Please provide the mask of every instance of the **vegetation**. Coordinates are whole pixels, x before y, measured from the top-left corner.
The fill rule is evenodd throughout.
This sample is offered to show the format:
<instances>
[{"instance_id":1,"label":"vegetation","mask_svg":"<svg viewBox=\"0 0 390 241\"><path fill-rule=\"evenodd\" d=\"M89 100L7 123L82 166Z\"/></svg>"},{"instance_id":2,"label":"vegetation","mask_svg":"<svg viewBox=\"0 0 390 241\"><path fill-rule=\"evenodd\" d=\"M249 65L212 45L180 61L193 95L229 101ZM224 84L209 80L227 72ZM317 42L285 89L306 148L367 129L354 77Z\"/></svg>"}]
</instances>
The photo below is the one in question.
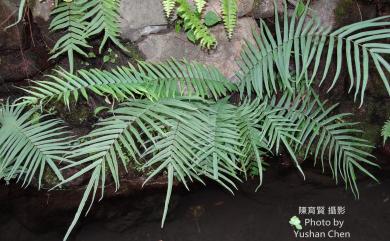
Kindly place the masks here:
<instances>
[{"instance_id":1,"label":"vegetation","mask_svg":"<svg viewBox=\"0 0 390 241\"><path fill-rule=\"evenodd\" d=\"M166 175L168 182L162 226L166 218L174 180L180 181L188 190L192 181L204 182L207 178L215 181L232 193L237 188L235 184L257 168L260 186L263 178L264 162L263 157L267 154L276 154L284 150L289 154L298 171L305 177L296 154L304 153L303 158L314 158L314 164L320 161L322 169L329 167L336 182L342 181L358 198L357 170L376 180L366 167L376 165L370 152L371 144L358 136L362 132L356 128L357 123L347 122L348 113L333 114L337 104L328 106L326 102L321 100L312 87L327 80L332 56L336 57L337 69L330 88L337 84L344 56L351 82L351 88L362 105L369 76L368 65L372 60L390 94L388 82L384 70L390 71L388 62L381 55L390 53L390 46L376 41L389 37L388 16L355 23L332 32L324 28L319 21L307 17L308 6L302 14L298 6L289 19L286 4L282 22L275 11L275 38L263 20L260 24L260 33L254 32L255 43L248 42L242 51L237 85L231 83L215 68L198 63L174 60L157 64L146 62L116 68L109 71L94 69L83 69L75 72L57 69L47 80L35 81L33 86L25 89L27 95L12 103L4 103L0 110L0 178L10 181L14 179L23 181L23 185L28 185L35 177L40 184L47 165L56 175L60 182L53 188L59 188L82 176L87 176L89 180L74 219L64 239L68 237L88 203L87 214L95 199L103 199L106 183L114 183L119 190L122 173L135 163L141 166L147 176L146 182L158 175ZM60 3L56 9L53 26L67 27L70 37L63 37L72 46L59 44L57 53L77 51L87 42L76 36L88 37L104 31L102 47L108 39L117 42L117 31L112 24L116 16L115 1L95 1ZM61 121L44 114L35 117L36 110L45 110L48 103L62 102L69 107L77 101L87 101L93 96L103 96L113 103L105 115L101 115L92 132L79 138L71 137ZM62 16L76 16L80 11L89 13L82 18L76 18L67 25L60 24ZM170 17L174 5L173 1L164 1L164 7ZM240 92L240 99L237 104L230 101L230 92ZM61 171L72 168L77 171L70 176L63 177ZM317 74L322 66L319 61L324 57L325 61L321 78ZM109 13L106 17L97 13L107 8ZM204 1L197 1L198 10L204 8ZM231 16L231 6L224 13ZM91 17L96 19L88 23Z\"/></svg>"},{"instance_id":2,"label":"vegetation","mask_svg":"<svg viewBox=\"0 0 390 241\"><path fill-rule=\"evenodd\" d=\"M212 48L216 46L217 42L214 35L209 31L208 27L215 24L208 24L208 17L211 16L216 15L215 13L211 12L206 13L203 22L201 17L207 2L206 0L195 0L194 2L195 6L191 5L188 0L163 0L162 3L167 16L169 19L172 15L176 5L177 5L177 12L178 16L184 20L184 27L186 31L189 31L189 37L190 41L194 35L194 42L199 41L200 45L208 49ZM236 25L237 19L237 0L220 0L221 8L221 13L224 24L228 38L231 39L233 34L234 29Z\"/></svg>"},{"instance_id":3,"label":"vegetation","mask_svg":"<svg viewBox=\"0 0 390 241\"><path fill-rule=\"evenodd\" d=\"M386 141L390 136L390 120L388 120L384 125L382 129L381 135L383 136L384 139L383 142L384 144Z\"/></svg>"}]
</instances>

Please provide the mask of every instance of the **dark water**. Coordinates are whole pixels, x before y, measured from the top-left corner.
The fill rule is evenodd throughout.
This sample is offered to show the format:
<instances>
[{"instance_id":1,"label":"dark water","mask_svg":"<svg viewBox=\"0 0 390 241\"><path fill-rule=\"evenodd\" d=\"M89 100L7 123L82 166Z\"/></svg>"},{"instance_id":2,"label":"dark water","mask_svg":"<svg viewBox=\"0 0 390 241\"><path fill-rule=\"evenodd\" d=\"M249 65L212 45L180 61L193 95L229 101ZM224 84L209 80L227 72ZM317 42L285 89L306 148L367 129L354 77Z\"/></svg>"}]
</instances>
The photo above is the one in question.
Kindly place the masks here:
<instances>
[{"instance_id":1,"label":"dark water","mask_svg":"<svg viewBox=\"0 0 390 241\"><path fill-rule=\"evenodd\" d=\"M157 209L150 213L146 219L138 218L137 225L127 223L134 222L134 213L124 207L132 202L131 198L117 200L113 203L109 200L105 201L97 206L93 213L104 213L104 218L89 218L85 219L69 240L74 241L225 241L277 241L300 240L340 240L363 241L390 241L390 171L386 169L381 169L381 184L377 184L367 179L360 181L360 199L356 201L350 192L346 192L343 187L334 185L332 181L323 177L313 170L306 170L307 180L303 181L294 169L283 174L276 170L270 170L266 173L264 185L256 194L253 190L257 183L251 182L241 185L235 196L225 192L221 188L211 185L206 188L200 188L189 193L185 192L179 196L176 207L171 210L169 218L164 229L160 228L160 212L161 202L156 202ZM51 228L37 232L22 224L18 220L11 212L1 216L0 241L52 241L61 240L65 227ZM335 228L339 232L348 232L351 238L295 238L293 229L288 222L292 215L299 216L303 220L310 217L314 220L330 220L334 218L344 221L344 226L340 229ZM300 206L305 207L330 206L345 207L345 215L298 215L298 211ZM303 230L322 231L326 232L334 228L314 227L304 226ZM119 209L123 209L121 215L106 215Z\"/></svg>"}]
</instances>

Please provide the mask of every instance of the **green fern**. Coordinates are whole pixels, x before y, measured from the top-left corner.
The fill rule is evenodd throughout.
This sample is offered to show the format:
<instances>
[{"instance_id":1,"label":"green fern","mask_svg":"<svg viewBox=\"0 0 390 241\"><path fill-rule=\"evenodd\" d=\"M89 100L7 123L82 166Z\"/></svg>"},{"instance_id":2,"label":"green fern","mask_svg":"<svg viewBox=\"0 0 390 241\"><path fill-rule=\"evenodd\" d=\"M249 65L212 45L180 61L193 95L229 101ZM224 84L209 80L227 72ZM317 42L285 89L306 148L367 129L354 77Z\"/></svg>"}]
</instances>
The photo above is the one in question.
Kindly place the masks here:
<instances>
[{"instance_id":1,"label":"green fern","mask_svg":"<svg viewBox=\"0 0 390 241\"><path fill-rule=\"evenodd\" d=\"M148 100L135 100L131 102L123 103L120 108L113 110L113 116L98 123L97 128L85 137L90 140L76 146L70 158L80 158L82 159L66 167L69 168L79 166L81 170L58 185L66 183L88 172L92 173L89 183L86 188L84 195L74 219L64 239L66 239L74 227L84 208L89 197L91 196L91 206L95 198L97 192L98 186L102 186L101 193L101 199L103 196L106 179L106 175L111 175L117 190L120 185L119 167L120 163L126 169L130 161L136 162L145 155L141 153L151 145L156 148L166 148L166 144L160 142L156 136L160 135L168 139L170 134L165 131L178 125L177 122L187 126L182 135L193 135L193 133L201 133L202 131L196 120L196 108L190 104L183 101L172 99L161 99L155 102ZM175 159L168 159L158 168L151 174L151 178L164 168L168 167L169 183L169 188L172 188L172 180L173 170L178 167L174 164ZM159 162L160 155L156 153L150 162ZM163 151L164 155L171 150L168 148ZM125 151L130 154L128 158L123 154ZM189 145L185 141L176 144ZM180 150L185 152L185 148ZM179 164L182 165L182 159Z\"/></svg>"},{"instance_id":2,"label":"green fern","mask_svg":"<svg viewBox=\"0 0 390 241\"><path fill-rule=\"evenodd\" d=\"M236 105L230 104L225 96L236 88L216 68L175 60L157 64L141 62L136 66L119 67L110 71L94 69L79 71L75 74L64 70L58 70L45 81L35 81L33 86L25 90L30 96L23 97L17 105L5 104L0 111L0 178L7 180L24 177L24 185L29 184L39 168L39 187L46 164L53 170L61 181L57 186L68 183L77 178L85 175L90 178L77 211L64 239L68 238L89 201L88 213L98 194L103 198L106 184L110 181L119 189L121 180L121 173L134 163L148 170L146 182L157 176L166 174L168 182L162 224L165 222L175 179L189 189L189 182L198 181L203 183L205 178L214 180L233 194L237 182L256 166L261 186L263 177L264 163L262 156L266 153L278 153L283 149L287 151L299 171L304 175L296 154L304 151L304 157L313 156L315 165L319 160L324 170L327 161L337 183L340 179L359 197L356 179L357 170L376 180L365 166L378 166L371 161L370 144L358 136L362 132L355 128L356 124L344 121L348 114L332 114L337 105L327 107L313 91L310 85L316 80L321 58L326 52L325 72L321 81L326 76L335 47L337 58L336 62L339 66L342 60L344 41L349 73L358 94L363 96L368 77L367 61L370 54L386 86L388 82L382 67L389 72L389 65L381 55L389 53L387 44L366 42L387 38L388 30L371 30L354 34L358 30L389 25L380 18L366 21L345 27L332 33L313 20L306 21L308 6L299 18L297 8L289 21L286 2L283 24L275 12L275 37L264 22L260 22L260 33L255 33L256 44L248 43L242 52L239 73L241 98L246 92L249 97ZM24 104L41 106L49 101L61 101L68 106L80 99L88 100L91 94L112 98L123 103L107 113L107 117L98 121L93 131L76 142L69 152L69 136L58 120L47 120L47 115L35 120L32 116L36 109L25 110ZM58 9L56 24L58 30L65 28L88 37L104 31L108 40L117 33L115 29L106 32L106 26L85 24L90 18L102 22L106 17L101 12L106 3L93 0L75 12L74 17L84 11L88 12L80 22L85 28L70 28L69 22L60 22L69 15L69 8ZM195 32L203 47L211 47L216 43L196 13L185 0L177 0L179 16L184 19L186 28ZM75 169L79 171L64 180L57 166L63 160L67 165L63 169ZM114 8L118 2L111 2L107 14L116 19ZM228 5L225 13L231 22L234 8ZM329 43L328 51L324 51L327 39ZM361 65L359 51L363 52ZM290 71L291 62L295 64Z\"/></svg>"},{"instance_id":3,"label":"green fern","mask_svg":"<svg viewBox=\"0 0 390 241\"><path fill-rule=\"evenodd\" d=\"M56 58L61 55L65 53L68 55L68 59L70 72L73 72L74 68L74 54L77 53L86 57L88 56L84 49L92 47L87 43L85 34L85 30L88 24L82 19L83 15L83 11L82 10L84 2L83 0L75 0L70 2L62 2L50 13L54 16L51 22L50 27L50 31L65 31L65 33L56 43L51 51L52 55L51 58Z\"/></svg>"},{"instance_id":4,"label":"green fern","mask_svg":"<svg viewBox=\"0 0 390 241\"><path fill-rule=\"evenodd\" d=\"M384 125L382 129L381 134L383 137L384 138L383 143L387 142L386 141L390 136L390 120L388 120Z\"/></svg>"},{"instance_id":5,"label":"green fern","mask_svg":"<svg viewBox=\"0 0 390 241\"><path fill-rule=\"evenodd\" d=\"M196 8L198 13L202 13L202 12L204 8L207 3L207 1L205 0L195 0L195 2Z\"/></svg>"},{"instance_id":6,"label":"green fern","mask_svg":"<svg viewBox=\"0 0 390 241\"><path fill-rule=\"evenodd\" d=\"M237 22L237 0L220 0L221 2L221 10L222 12L224 25L229 39L231 39L233 34L233 32Z\"/></svg>"},{"instance_id":7,"label":"green fern","mask_svg":"<svg viewBox=\"0 0 390 241\"><path fill-rule=\"evenodd\" d=\"M176 4L176 0L163 0L162 2L163 8L166 14L166 15L168 18L172 16L171 15Z\"/></svg>"},{"instance_id":8,"label":"green fern","mask_svg":"<svg viewBox=\"0 0 390 241\"><path fill-rule=\"evenodd\" d=\"M381 55L390 53L390 45L378 42L390 38L390 29L370 30L374 28L390 26L390 22L386 21L390 16L386 16L355 23L341 28L331 33L329 28L324 28L318 20L307 19L308 5L300 18L297 18L297 7L292 17L288 18L286 4L284 0L285 7L283 23L280 23L278 15L275 9L275 22L276 40L264 21L260 21L260 33L254 33L256 45L248 43L242 53L240 62L241 70L237 77L241 80L241 95L245 92L249 95L253 92L260 96L270 95L280 87L292 91L295 84L303 80L308 86L318 78L320 86L326 78L336 48L336 72L329 91L334 87L340 75L343 56L346 55L347 69L351 80L350 91L355 87L355 100L360 95L360 104L363 103L365 90L369 79L369 59L373 61L390 95L389 82L383 69L390 73L390 65ZM322 77L318 77L318 72L320 65L320 61L323 56L327 57ZM290 64L294 60L295 69L290 70ZM275 78L278 73L282 82L277 82ZM329 41L328 50L324 51L327 39Z\"/></svg>"},{"instance_id":9,"label":"green fern","mask_svg":"<svg viewBox=\"0 0 390 241\"><path fill-rule=\"evenodd\" d=\"M104 33L103 38L100 44L99 51L100 53L109 39L116 45L122 49L122 50L127 51L125 47L121 43L119 40L120 35L119 18L119 14L120 0L90 0L85 3L82 10L85 14L83 16L83 21L88 21L89 23L85 34L87 38L96 35L100 33Z\"/></svg>"},{"instance_id":10,"label":"green fern","mask_svg":"<svg viewBox=\"0 0 390 241\"><path fill-rule=\"evenodd\" d=\"M37 111L35 108L28 110L21 105L17 106L7 103L1 106L0 111L0 177L8 181L15 178L23 181L22 186L28 186L36 175L38 179L38 187L40 189L46 166L52 171L59 180L64 180L58 166L61 162L65 163L69 163L68 159L63 157L69 153L70 141L70 133L66 131L62 121L55 119L49 119L44 115L37 119L32 118Z\"/></svg>"},{"instance_id":11,"label":"green fern","mask_svg":"<svg viewBox=\"0 0 390 241\"><path fill-rule=\"evenodd\" d=\"M191 63L184 61L171 60L161 64L153 64L145 62L139 62L137 69L132 65L117 68L109 71L95 69L78 71L78 75L72 74L64 70L59 70L55 71L55 75L48 76L51 80L43 81L34 81L35 86L25 90L29 95L21 99L21 103L26 104L36 104L41 105L51 100L61 100L68 107L73 98L76 103L80 97L88 100L88 91L101 96L110 96L116 100L121 101L137 96L144 95L150 98L158 98L172 96L181 96L186 95L190 96L209 97L217 98L225 95L229 92L235 90L236 86L228 81L215 67L209 67L195 62Z\"/></svg>"},{"instance_id":12,"label":"green fern","mask_svg":"<svg viewBox=\"0 0 390 241\"><path fill-rule=\"evenodd\" d=\"M217 43L217 41L215 37L210 31L204 24L201 20L195 13L192 9L191 5L186 1L188 0L176 0L179 6L178 5L177 11L178 15L184 20L184 27L186 31L192 30L194 34L195 38L196 41L200 41L200 45L205 48L209 49L215 47Z\"/></svg>"},{"instance_id":13,"label":"green fern","mask_svg":"<svg viewBox=\"0 0 390 241\"><path fill-rule=\"evenodd\" d=\"M303 98L302 94L295 95L289 94L285 94L280 100L272 99L269 105L273 110L278 110L278 114L283 116L295 124L300 131L295 133L292 144L295 152L305 149L305 160L310 153L314 156L315 164L320 158L323 170L325 166L324 161L326 157L330 168L337 183L340 178L344 181L345 185L350 188L358 198L359 194L357 187L355 169L357 169L377 181L377 180L368 170L363 167L363 164L371 166L379 166L371 161L374 156L367 151L373 147L369 142L357 136L363 131L354 128L357 123L346 122L342 119L352 114L346 113L342 114L330 115L337 105L334 105L329 108L323 109L311 95L307 95Z\"/></svg>"}]
</instances>

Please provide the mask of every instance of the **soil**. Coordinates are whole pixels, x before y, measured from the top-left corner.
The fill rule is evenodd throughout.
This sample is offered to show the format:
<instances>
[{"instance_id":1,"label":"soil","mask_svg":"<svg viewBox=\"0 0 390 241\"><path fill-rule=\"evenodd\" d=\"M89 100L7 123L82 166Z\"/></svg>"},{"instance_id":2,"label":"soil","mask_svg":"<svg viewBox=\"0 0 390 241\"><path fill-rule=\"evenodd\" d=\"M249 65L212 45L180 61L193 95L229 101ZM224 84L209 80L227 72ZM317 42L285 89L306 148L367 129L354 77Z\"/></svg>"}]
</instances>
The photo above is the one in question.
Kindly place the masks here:
<instances>
[{"instance_id":1,"label":"soil","mask_svg":"<svg viewBox=\"0 0 390 241\"><path fill-rule=\"evenodd\" d=\"M123 197L115 199L106 199L92 210L90 215L83 220L70 239L72 241L281 241L296 240L293 227L289 223L289 219L296 214L304 222L305 218L332 220L334 218L344 221L344 226L337 231L350 232L351 238L306 238L302 240L340 240L363 241L390 241L390 168L386 167L375 172L380 179L380 185L368 179L359 180L360 199L356 200L350 191L345 191L342 185L335 185L331 179L320 174L318 169L306 169L307 178L304 182L295 169L275 167L269 169L265 174L264 183L258 192L254 192L256 185L256 180L251 180L241 185L234 196L212 184L205 187L196 187L190 192L176 191L175 197L176 203L171 210L164 229L160 228L161 209L164 196L163 190L153 192L141 197ZM16 216L17 210L2 211L0 219L0 241L53 241L62 240L66 226L47 225L44 219L35 221L44 226L42 231L32 230L30 225L21 222L20 214ZM299 207L326 206L325 215L299 215ZM345 214L335 215L326 214L328 206L345 207ZM136 202L141 203L152 203L153 208L147 205L143 207L150 212L134 212ZM309 227L304 225L303 231L327 231L332 228ZM56 218L65 218L69 223L73 212ZM149 199L157 195L159 199ZM5 203L0 203L0 207L5 207Z\"/></svg>"}]
</instances>

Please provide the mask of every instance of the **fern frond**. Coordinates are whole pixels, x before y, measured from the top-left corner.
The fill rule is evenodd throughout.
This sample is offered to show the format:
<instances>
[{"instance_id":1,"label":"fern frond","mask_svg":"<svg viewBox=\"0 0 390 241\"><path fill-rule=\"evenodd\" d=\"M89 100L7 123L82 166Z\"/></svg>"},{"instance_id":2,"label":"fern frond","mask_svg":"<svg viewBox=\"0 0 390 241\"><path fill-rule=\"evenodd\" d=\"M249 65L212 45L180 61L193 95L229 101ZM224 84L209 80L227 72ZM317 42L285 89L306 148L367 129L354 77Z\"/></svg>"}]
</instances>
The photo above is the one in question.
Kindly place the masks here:
<instances>
[{"instance_id":1,"label":"fern frond","mask_svg":"<svg viewBox=\"0 0 390 241\"><path fill-rule=\"evenodd\" d=\"M232 193L234 192L229 186L238 189L232 180L240 180L236 174L236 172L241 169L238 167L239 159L242 155L240 151L242 147L242 143L240 141L240 134L238 130L238 121L236 117L237 107L230 104L225 100L221 100L203 110L207 117L207 126L205 130L207 134L204 139L205 146L203 146L201 151L198 151L197 156L201 161L202 173L208 177L216 181Z\"/></svg>"},{"instance_id":2,"label":"fern frond","mask_svg":"<svg viewBox=\"0 0 390 241\"><path fill-rule=\"evenodd\" d=\"M384 125L382 128L381 134L383 137L384 138L383 143L387 142L386 141L390 136L390 120L388 120Z\"/></svg>"},{"instance_id":3,"label":"fern frond","mask_svg":"<svg viewBox=\"0 0 390 241\"><path fill-rule=\"evenodd\" d=\"M35 86L25 90L29 95L21 99L23 104L41 104L51 100L62 100L68 107L71 100L77 101L81 97L88 99L88 91L89 91L101 96L110 96L120 101L134 97L134 95L145 95L151 98L157 98L173 96L195 96L213 98L217 98L225 95L229 92L235 90L235 85L231 83L214 67L209 67L195 62L191 63L184 61L171 60L160 64L153 64L145 62L139 62L138 69L131 65L127 67L118 67L110 71L94 69L88 70L80 70L77 75L61 70L55 71L55 75L47 76L51 79L47 81L34 81Z\"/></svg>"},{"instance_id":4,"label":"fern frond","mask_svg":"<svg viewBox=\"0 0 390 241\"><path fill-rule=\"evenodd\" d=\"M162 2L163 8L166 14L167 18L171 18L170 17L176 4L176 0L163 0Z\"/></svg>"},{"instance_id":5,"label":"fern frond","mask_svg":"<svg viewBox=\"0 0 390 241\"><path fill-rule=\"evenodd\" d=\"M205 48L209 49L214 47L217 43L217 41L215 37L210 31L202 22L200 18L195 13L191 6L187 1L188 0L176 0L179 5L177 9L177 12L180 17L184 20L184 27L186 31L191 30L194 32L195 40L200 41L200 45Z\"/></svg>"},{"instance_id":6,"label":"fern frond","mask_svg":"<svg viewBox=\"0 0 390 241\"><path fill-rule=\"evenodd\" d=\"M137 94L143 94L145 91L145 80L140 76L135 74L134 67L130 66L131 67L118 67L110 71L96 69L86 70L78 70L77 75L69 72L63 69L55 70L53 75L48 75L49 80L33 81L34 86L28 89L24 89L29 96L22 97L19 101L23 104L34 105L42 105L52 100L63 102L66 106L70 105L71 101L77 102L81 98L88 100L89 96L88 91L96 94L100 96L110 96L115 99L122 100L133 97Z\"/></svg>"},{"instance_id":7,"label":"fern frond","mask_svg":"<svg viewBox=\"0 0 390 241\"><path fill-rule=\"evenodd\" d=\"M86 57L88 57L84 49L92 47L86 41L85 31L87 24L82 18L83 16L83 11L82 11L84 0L75 0L70 2L62 2L50 13L54 16L49 27L51 31L65 31L65 33L56 43L51 51L52 55L51 58L56 58L62 54L66 53L68 57L70 73L74 71L74 54L77 53Z\"/></svg>"},{"instance_id":8,"label":"fern frond","mask_svg":"<svg viewBox=\"0 0 390 241\"><path fill-rule=\"evenodd\" d=\"M157 148L161 147L162 143L155 137L159 135L164 136L169 134L164 129L175 128L177 122L183 123L189 128L197 132L202 130L197 128L197 123L191 120L192 113L196 113L197 108L183 101L172 99L163 99L154 102L146 99L144 100L135 100L131 102L126 102L112 112L113 116L98 123L98 128L93 131L85 137L86 141L76 146L69 158L80 158L82 159L66 167L69 168L78 166L83 168L78 172L61 183L59 185L69 182L86 173L92 172L92 175L84 193L83 197L72 223L64 239L68 237L78 220L87 202L89 197L91 197L91 206L95 199L98 187L101 186L101 199L105 191L106 175L110 175L115 184L117 190L120 185L119 167L120 163L126 169L130 161L138 162L149 145L153 145ZM160 168L168 168L169 176L169 189L172 185L173 166L172 158L169 166L164 165ZM183 130L185 135L191 134L187 130ZM158 160L159 155L155 155L153 160ZM159 168L153 173L158 174ZM187 145L183 141L182 145ZM163 152L168 152L169 148Z\"/></svg>"},{"instance_id":9,"label":"fern frond","mask_svg":"<svg viewBox=\"0 0 390 241\"><path fill-rule=\"evenodd\" d=\"M206 0L195 0L195 3L197 10L198 13L202 13L203 10L207 2Z\"/></svg>"},{"instance_id":10,"label":"fern frond","mask_svg":"<svg viewBox=\"0 0 390 241\"><path fill-rule=\"evenodd\" d=\"M109 39L116 45L122 49L127 51L125 47L120 43L119 39L120 35L119 18L119 14L120 0L90 0L85 3L82 10L85 13L82 18L84 22L91 18L87 27L86 34L87 37L93 36L103 32L104 34L103 38L100 44L99 51L100 53Z\"/></svg>"},{"instance_id":11,"label":"fern frond","mask_svg":"<svg viewBox=\"0 0 390 241\"><path fill-rule=\"evenodd\" d=\"M37 176L39 189L41 186L44 173L48 167L60 181L64 179L57 165L62 162L70 162L64 156L69 153L70 141L69 132L64 130L65 128L62 121L55 119L47 119L45 115L37 119L32 116L37 113L37 109L26 110L24 106L17 106L7 103L1 106L0 113L0 176L7 181L14 178L18 181L23 180L23 186L28 186L36 175Z\"/></svg>"},{"instance_id":12,"label":"fern frond","mask_svg":"<svg viewBox=\"0 0 390 241\"><path fill-rule=\"evenodd\" d=\"M284 146L290 155L294 162L296 167L305 179L305 176L303 171L299 164L293 149L293 145L297 142L299 143L299 140L295 137L295 133L299 132L299 130L295 124L281 113L279 108L272 106L272 104L266 104L263 109L260 117L259 124L261 128L261 133L260 140L264 140L264 141L269 149L275 149L276 153L280 153L281 146Z\"/></svg>"},{"instance_id":13,"label":"fern frond","mask_svg":"<svg viewBox=\"0 0 390 241\"><path fill-rule=\"evenodd\" d=\"M237 0L220 0L221 2L221 10L223 18L224 25L229 39L231 39L233 34L233 32L237 22Z\"/></svg>"},{"instance_id":14,"label":"fern frond","mask_svg":"<svg viewBox=\"0 0 390 241\"><path fill-rule=\"evenodd\" d=\"M366 150L373 147L367 141L356 136L362 132L354 127L357 123L346 122L344 119L349 113L330 115L337 105L324 109L318 105L317 101L312 99L312 95L304 98L300 95L285 94L280 100L273 99L270 103L271 106L280 110L279 114L284 116L297 126L301 130L293 136L297 140L293 145L296 152L300 150L305 150L305 159L312 151L316 165L317 159L321 160L322 167L324 170L324 158L328 159L330 168L337 183L341 176L346 186L350 188L355 195L359 198L359 193L357 188L355 170L356 168L373 179L378 180L362 165L379 166L368 159L375 157Z\"/></svg>"},{"instance_id":15,"label":"fern frond","mask_svg":"<svg viewBox=\"0 0 390 241\"><path fill-rule=\"evenodd\" d=\"M261 116L264 110L265 103L261 103L259 99L256 99L251 102L245 101L242 105L238 107L237 116L238 114L238 129L240 133L240 142L243 146L241 150L242 155L241 160L241 167L246 177L247 174L247 169L251 167L256 166L257 173L259 177L259 185L257 189L262 185L263 177L263 169L264 162L262 157L266 154L265 153L270 151L269 147L261 137L262 135L261 126L259 122L262 119Z\"/></svg>"},{"instance_id":16,"label":"fern frond","mask_svg":"<svg viewBox=\"0 0 390 241\"><path fill-rule=\"evenodd\" d=\"M369 78L369 63L370 57L379 73L390 95L389 83L384 70L390 73L390 65L382 55L390 53L390 45L379 42L390 37L390 29L374 29L389 26L390 22L386 21L390 16L386 16L355 23L344 27L331 33L329 28L322 26L319 20L307 19L308 6L300 18L297 14L298 8L295 9L293 16L288 19L286 3L284 0L285 7L283 23L279 21L277 10L275 10L275 38L263 20L260 24L260 33L254 33L256 44L248 43L242 52L240 64L241 70L237 77L241 80L241 96L245 91L249 96L253 91L260 97L274 93L279 89L293 91L293 85L304 80L307 85L312 84L315 80L320 79L320 86L327 76L336 48L336 72L329 91L334 87L340 75L343 57L346 56L347 68L351 82L349 91L355 88L355 100L360 95L360 103L363 104L364 94ZM326 59L323 76L319 78L318 73L322 56ZM281 83L276 81L275 75L280 75ZM325 44L329 40L328 50L325 52ZM289 69L293 59L295 68Z\"/></svg>"}]
</instances>

